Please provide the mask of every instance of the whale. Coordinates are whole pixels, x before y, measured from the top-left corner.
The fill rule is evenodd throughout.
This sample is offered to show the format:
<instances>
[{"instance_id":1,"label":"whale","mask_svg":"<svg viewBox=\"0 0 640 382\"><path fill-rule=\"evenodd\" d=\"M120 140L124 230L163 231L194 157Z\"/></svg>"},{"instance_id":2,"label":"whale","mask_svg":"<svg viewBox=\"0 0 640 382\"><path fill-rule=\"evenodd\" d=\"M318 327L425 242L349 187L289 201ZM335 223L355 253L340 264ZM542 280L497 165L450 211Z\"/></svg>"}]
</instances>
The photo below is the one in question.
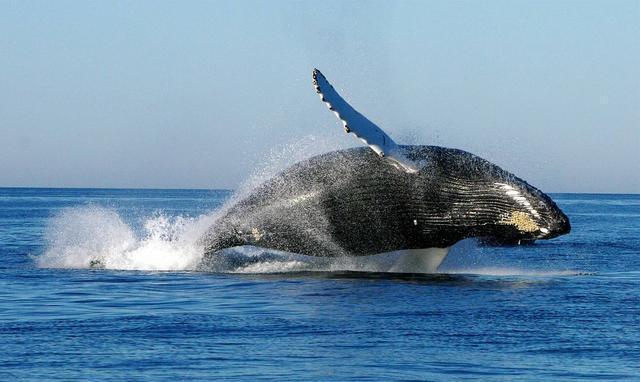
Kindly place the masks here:
<instances>
[{"instance_id":1,"label":"whale","mask_svg":"<svg viewBox=\"0 0 640 382\"><path fill-rule=\"evenodd\" d=\"M478 156L459 149L425 145L399 145L379 127L353 108L333 87L319 70L313 69L313 84L322 101L338 118L346 132L357 136L367 146L335 151L316 156L295 164L268 180L231 206L214 222L201 239L204 250L203 264L214 261L229 248L250 246L314 257L357 257L393 255L395 263L388 269L394 272L435 273L453 245L465 239L476 238L492 245L520 245L557 237L569 233L571 228L569 219L550 197L521 178Z\"/></svg>"}]
</instances>

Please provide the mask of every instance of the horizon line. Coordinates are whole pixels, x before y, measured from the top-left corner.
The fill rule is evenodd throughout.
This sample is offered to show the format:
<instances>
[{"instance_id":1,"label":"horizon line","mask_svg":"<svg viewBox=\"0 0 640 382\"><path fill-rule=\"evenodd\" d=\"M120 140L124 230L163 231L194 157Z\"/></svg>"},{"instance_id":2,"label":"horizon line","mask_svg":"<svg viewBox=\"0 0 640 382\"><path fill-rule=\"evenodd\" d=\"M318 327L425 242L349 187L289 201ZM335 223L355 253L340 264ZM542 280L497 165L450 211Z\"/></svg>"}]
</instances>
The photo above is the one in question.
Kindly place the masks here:
<instances>
[{"instance_id":1,"label":"horizon line","mask_svg":"<svg viewBox=\"0 0 640 382\"><path fill-rule=\"evenodd\" d=\"M238 189L226 188L212 188L190 187L185 188L171 187L58 187L36 186L0 186L0 189L48 189L71 190L155 190L157 191L168 190L197 191L225 191L234 192ZM640 196L640 192L595 192L573 191L569 192L555 191L544 191L545 193L556 194L580 194L603 195L635 195Z\"/></svg>"}]
</instances>

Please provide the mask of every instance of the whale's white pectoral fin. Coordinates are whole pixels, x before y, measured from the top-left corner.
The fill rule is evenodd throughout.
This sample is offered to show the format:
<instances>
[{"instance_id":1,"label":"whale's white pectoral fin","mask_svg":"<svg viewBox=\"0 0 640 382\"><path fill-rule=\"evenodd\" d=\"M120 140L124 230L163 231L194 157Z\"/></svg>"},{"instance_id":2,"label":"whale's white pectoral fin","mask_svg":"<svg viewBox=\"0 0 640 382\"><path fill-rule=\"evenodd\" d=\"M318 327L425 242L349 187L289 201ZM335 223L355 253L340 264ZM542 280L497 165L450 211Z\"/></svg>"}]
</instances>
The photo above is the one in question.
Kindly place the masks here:
<instances>
[{"instance_id":1,"label":"whale's white pectoral fin","mask_svg":"<svg viewBox=\"0 0 640 382\"><path fill-rule=\"evenodd\" d=\"M396 143L380 128L361 114L350 105L341 97L318 69L314 69L313 74L313 83L315 88L321 99L336 115L342 122L347 133L353 133L362 140L375 152L380 156L391 160L393 164L405 171L412 173L418 172L418 166L404 155Z\"/></svg>"}]
</instances>

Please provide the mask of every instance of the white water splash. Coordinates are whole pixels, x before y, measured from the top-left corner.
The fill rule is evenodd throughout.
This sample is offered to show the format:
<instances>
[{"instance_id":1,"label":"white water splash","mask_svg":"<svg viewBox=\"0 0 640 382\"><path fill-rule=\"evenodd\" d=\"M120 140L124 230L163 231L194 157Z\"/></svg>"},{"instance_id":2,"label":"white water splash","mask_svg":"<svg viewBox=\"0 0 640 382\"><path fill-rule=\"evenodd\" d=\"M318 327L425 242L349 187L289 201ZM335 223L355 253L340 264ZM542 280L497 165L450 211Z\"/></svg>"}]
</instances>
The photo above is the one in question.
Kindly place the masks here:
<instances>
[{"instance_id":1,"label":"white water splash","mask_svg":"<svg viewBox=\"0 0 640 382\"><path fill-rule=\"evenodd\" d=\"M128 224L113 210L95 206L88 206L68 209L52 219L45 233L47 248L46 252L35 260L40 267L61 268L83 268L96 267L110 269L135 270L192 270L199 262L204 251L198 240L215 219L215 215L204 215L198 218L168 217L161 214L157 214L145 220L142 234L137 235L132 227Z\"/></svg>"}]
</instances>

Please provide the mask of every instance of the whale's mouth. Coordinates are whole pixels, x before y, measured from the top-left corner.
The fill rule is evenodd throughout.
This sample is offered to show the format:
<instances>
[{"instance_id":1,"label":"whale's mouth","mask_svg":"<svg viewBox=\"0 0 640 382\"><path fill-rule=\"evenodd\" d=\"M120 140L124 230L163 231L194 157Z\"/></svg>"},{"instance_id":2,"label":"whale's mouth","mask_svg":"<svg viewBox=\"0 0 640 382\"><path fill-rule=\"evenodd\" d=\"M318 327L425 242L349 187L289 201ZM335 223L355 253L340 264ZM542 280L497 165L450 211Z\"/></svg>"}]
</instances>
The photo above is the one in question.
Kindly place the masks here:
<instances>
[{"instance_id":1,"label":"whale's mouth","mask_svg":"<svg viewBox=\"0 0 640 382\"><path fill-rule=\"evenodd\" d=\"M558 209L557 211L558 217L557 217L551 221L551 224L549 224L549 228L542 232L540 239L551 239L563 235L570 233L571 229L571 225L569 220L567 216L562 212Z\"/></svg>"},{"instance_id":2,"label":"whale's mouth","mask_svg":"<svg viewBox=\"0 0 640 382\"><path fill-rule=\"evenodd\" d=\"M482 245L493 246L505 246L528 245L534 244L536 240L549 240L566 234L571 231L569 220L562 212L558 210L558 217L553 219L549 219L545 222L538 222L521 212L514 212L512 219L502 220L498 226L493 228L493 234L489 235L481 236L478 239Z\"/></svg>"}]
</instances>

